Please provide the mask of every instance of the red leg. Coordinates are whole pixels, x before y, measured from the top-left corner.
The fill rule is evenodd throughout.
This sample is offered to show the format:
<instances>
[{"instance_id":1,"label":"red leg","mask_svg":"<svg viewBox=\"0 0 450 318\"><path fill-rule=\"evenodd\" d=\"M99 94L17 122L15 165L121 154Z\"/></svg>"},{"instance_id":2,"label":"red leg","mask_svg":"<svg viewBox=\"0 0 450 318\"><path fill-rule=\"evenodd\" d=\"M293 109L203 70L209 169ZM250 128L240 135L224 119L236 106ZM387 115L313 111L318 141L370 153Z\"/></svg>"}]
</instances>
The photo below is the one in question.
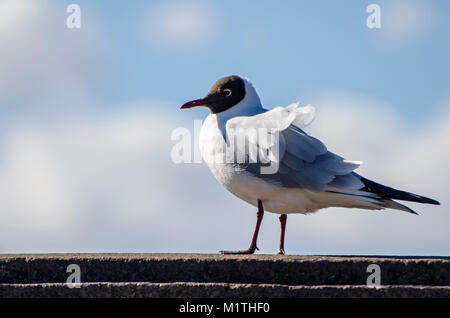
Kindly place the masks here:
<instances>
[{"instance_id":1,"label":"red leg","mask_svg":"<svg viewBox=\"0 0 450 318\"><path fill-rule=\"evenodd\" d=\"M258 205L257 220L254 232L250 246L247 250L235 251L221 251L222 254L252 254L258 249L257 246L257 239L261 222L262 222L264 212L263 205L261 200L258 200Z\"/></svg>"},{"instance_id":2,"label":"red leg","mask_svg":"<svg viewBox=\"0 0 450 318\"><path fill-rule=\"evenodd\" d=\"M280 244L279 249L279 253L277 254L283 255L285 254L284 245L285 235L286 223L287 219L287 215L286 214L282 214L279 218L281 227Z\"/></svg>"}]
</instances>

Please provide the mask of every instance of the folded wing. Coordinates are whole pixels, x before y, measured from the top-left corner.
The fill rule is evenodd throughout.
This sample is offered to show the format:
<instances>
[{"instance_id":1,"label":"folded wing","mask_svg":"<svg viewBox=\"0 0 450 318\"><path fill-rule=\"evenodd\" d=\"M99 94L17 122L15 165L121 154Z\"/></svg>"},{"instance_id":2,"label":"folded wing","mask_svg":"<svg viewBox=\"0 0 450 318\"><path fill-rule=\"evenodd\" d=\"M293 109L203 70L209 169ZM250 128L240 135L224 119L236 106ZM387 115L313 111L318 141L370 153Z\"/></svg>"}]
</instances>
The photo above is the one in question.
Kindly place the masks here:
<instances>
[{"instance_id":1,"label":"folded wing","mask_svg":"<svg viewBox=\"0 0 450 318\"><path fill-rule=\"evenodd\" d=\"M277 107L272 110L253 116L245 117L237 117L229 120L226 125L227 133L232 138L240 138L248 143L250 149L241 149L240 154L245 157L244 153L248 153L246 162L237 164L244 170L252 173L265 180L288 188L301 188L316 192L330 192L372 204L371 208L383 209L390 208L415 213L413 210L393 200L394 199L434 204L439 204L437 201L421 196L387 187L364 178L354 172L363 162L349 161L329 151L321 141L307 134L302 129L311 123L314 118L314 107L310 105L298 108L298 104L292 104L286 107ZM262 166L273 165L278 169L263 170ZM259 133L248 133L253 130Z\"/></svg>"},{"instance_id":2,"label":"folded wing","mask_svg":"<svg viewBox=\"0 0 450 318\"><path fill-rule=\"evenodd\" d=\"M244 139L249 143L249 148L242 148L239 152L241 159L243 152L247 152L250 164L244 164L246 169L269 181L275 182L286 187L298 187L318 192L327 190L327 186L354 189L362 188L363 184L357 176L351 173L362 163L349 161L327 150L326 146L319 140L305 133L302 129L311 123L314 118L315 110L313 106L309 105L301 107L296 103L285 107L277 107L272 110L253 116L243 117L236 117L228 121L226 125L228 140ZM261 165L270 163L278 165L278 169L270 173L261 173Z\"/></svg>"}]
</instances>

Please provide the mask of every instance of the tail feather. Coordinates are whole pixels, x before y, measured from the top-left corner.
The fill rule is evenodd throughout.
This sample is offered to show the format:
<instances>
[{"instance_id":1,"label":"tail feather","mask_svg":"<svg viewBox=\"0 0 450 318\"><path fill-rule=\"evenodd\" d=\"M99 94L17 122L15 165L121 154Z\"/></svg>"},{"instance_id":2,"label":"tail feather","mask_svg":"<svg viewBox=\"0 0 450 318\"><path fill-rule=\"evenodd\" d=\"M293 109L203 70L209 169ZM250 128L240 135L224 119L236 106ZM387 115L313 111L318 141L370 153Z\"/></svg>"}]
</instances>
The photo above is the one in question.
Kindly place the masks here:
<instances>
[{"instance_id":1,"label":"tail feather","mask_svg":"<svg viewBox=\"0 0 450 318\"><path fill-rule=\"evenodd\" d=\"M408 207L397 202L393 200L387 199L382 199L381 202L380 206L382 206L386 208L394 209L403 211L417 215L418 215L418 213Z\"/></svg>"},{"instance_id":2,"label":"tail feather","mask_svg":"<svg viewBox=\"0 0 450 318\"><path fill-rule=\"evenodd\" d=\"M399 210L418 215L415 211L406 206L399 203L393 200L385 198L379 198L371 197L359 194L352 194L351 191L343 192L329 191L329 192L338 194L353 198L358 200L362 204L355 204L353 201L353 207L358 207L368 209L383 209L387 208ZM366 204L369 203L369 205Z\"/></svg>"},{"instance_id":3,"label":"tail feather","mask_svg":"<svg viewBox=\"0 0 450 318\"><path fill-rule=\"evenodd\" d=\"M360 176L362 183L363 181L364 187L359 191L363 191L377 194L384 198L389 199L394 199L415 202L438 205L440 204L438 201L422 196L404 191L399 190L379 184Z\"/></svg>"}]
</instances>

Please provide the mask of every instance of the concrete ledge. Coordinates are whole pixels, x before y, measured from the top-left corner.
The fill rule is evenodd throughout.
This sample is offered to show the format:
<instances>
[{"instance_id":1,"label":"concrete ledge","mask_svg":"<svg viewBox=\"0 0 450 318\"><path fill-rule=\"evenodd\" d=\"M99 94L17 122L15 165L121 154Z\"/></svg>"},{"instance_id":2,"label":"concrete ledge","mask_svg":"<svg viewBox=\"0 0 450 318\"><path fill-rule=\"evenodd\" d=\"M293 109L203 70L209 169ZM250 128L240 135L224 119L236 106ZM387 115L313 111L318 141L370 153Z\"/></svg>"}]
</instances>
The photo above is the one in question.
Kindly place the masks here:
<instances>
[{"instance_id":1,"label":"concrete ledge","mask_svg":"<svg viewBox=\"0 0 450 318\"><path fill-rule=\"evenodd\" d=\"M372 257L350 256L296 256L260 255L240 256L209 254L26 254L22 255L0 255L0 297L201 297L426 297L450 297L450 257ZM80 265L82 289L71 289L64 285L69 275L66 271L68 264ZM378 264L381 269L381 288L375 289L366 287L367 267L371 264Z\"/></svg>"},{"instance_id":2,"label":"concrete ledge","mask_svg":"<svg viewBox=\"0 0 450 318\"><path fill-rule=\"evenodd\" d=\"M450 287L418 286L384 286L376 288L369 288L365 286L333 286L329 285L321 286L294 286L274 284L239 284L217 283L153 283L142 282L138 283L82 283L80 288L69 289L64 283L36 284L0 284L0 295L7 297L45 298L49 297L80 298L99 297L103 298L118 297L151 297L178 298L182 297L193 298L207 298L211 297L226 298L298 298L341 297L400 297L450 297Z\"/></svg>"},{"instance_id":3,"label":"concrete ledge","mask_svg":"<svg viewBox=\"0 0 450 318\"><path fill-rule=\"evenodd\" d=\"M378 264L381 268L381 280L383 285L419 285L450 286L450 257L432 258L418 258L339 256L289 256L267 255L236 256L207 254L49 254L40 255L0 255L0 283L50 283L65 282L67 278L66 268L70 264L78 264L81 268L82 282L200 282L259 283L298 285L365 285L368 274L366 270L369 264Z\"/></svg>"}]
</instances>

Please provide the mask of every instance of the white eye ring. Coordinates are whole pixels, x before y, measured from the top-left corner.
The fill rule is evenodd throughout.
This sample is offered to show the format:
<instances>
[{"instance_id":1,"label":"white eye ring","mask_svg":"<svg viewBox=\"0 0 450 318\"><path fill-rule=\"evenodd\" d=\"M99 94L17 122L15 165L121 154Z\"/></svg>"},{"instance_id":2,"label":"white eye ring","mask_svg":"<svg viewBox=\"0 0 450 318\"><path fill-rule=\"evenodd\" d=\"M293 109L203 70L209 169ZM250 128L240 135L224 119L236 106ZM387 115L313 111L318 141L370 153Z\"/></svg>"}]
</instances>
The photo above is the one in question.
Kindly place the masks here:
<instances>
[{"instance_id":1,"label":"white eye ring","mask_svg":"<svg viewBox=\"0 0 450 318\"><path fill-rule=\"evenodd\" d=\"M223 92L224 92L226 97L231 96L232 95L232 91L229 89L224 89Z\"/></svg>"}]
</instances>

